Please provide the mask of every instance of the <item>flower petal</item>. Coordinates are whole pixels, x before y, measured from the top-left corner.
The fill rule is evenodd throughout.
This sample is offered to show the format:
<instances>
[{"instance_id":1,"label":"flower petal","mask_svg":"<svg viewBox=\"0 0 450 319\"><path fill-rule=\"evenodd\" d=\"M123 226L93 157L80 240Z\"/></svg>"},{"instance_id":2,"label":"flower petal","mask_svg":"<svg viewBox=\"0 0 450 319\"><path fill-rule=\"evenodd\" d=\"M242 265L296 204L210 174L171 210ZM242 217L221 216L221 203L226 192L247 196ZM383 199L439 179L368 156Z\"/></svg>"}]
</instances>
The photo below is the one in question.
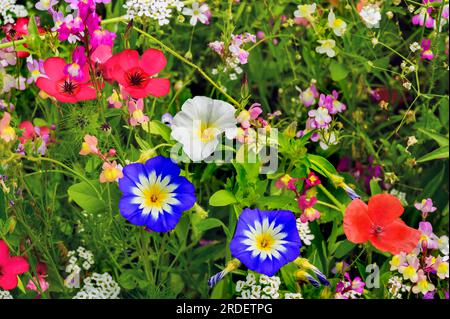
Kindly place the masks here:
<instances>
[{"instance_id":1,"label":"flower petal","mask_svg":"<svg viewBox=\"0 0 450 319\"><path fill-rule=\"evenodd\" d=\"M61 79L65 77L64 70L66 63L64 59L57 57L53 57L48 59L44 62L44 67L45 73L50 79L56 81Z\"/></svg>"},{"instance_id":2,"label":"flower petal","mask_svg":"<svg viewBox=\"0 0 450 319\"><path fill-rule=\"evenodd\" d=\"M392 222L387 226L383 230L380 234L376 235L372 235L370 240L373 245L378 249L384 252L389 252L395 255L402 252L409 253L417 246L421 236L421 232L415 229L408 226L399 218Z\"/></svg>"},{"instance_id":3,"label":"flower petal","mask_svg":"<svg viewBox=\"0 0 450 319\"><path fill-rule=\"evenodd\" d=\"M149 49L144 52L140 62L140 66L151 76L156 74L163 70L167 63L167 61L162 51L155 49Z\"/></svg>"},{"instance_id":4,"label":"flower petal","mask_svg":"<svg viewBox=\"0 0 450 319\"><path fill-rule=\"evenodd\" d=\"M369 200L368 205L368 214L373 223L379 226L386 226L395 220L400 217L404 210L403 206L398 198L392 195L388 194L380 194L372 196Z\"/></svg>"},{"instance_id":5,"label":"flower petal","mask_svg":"<svg viewBox=\"0 0 450 319\"><path fill-rule=\"evenodd\" d=\"M150 78L147 85L144 91L148 94L146 96L150 95L156 97L160 97L169 94L170 90L170 82L168 79L162 78Z\"/></svg>"},{"instance_id":6,"label":"flower petal","mask_svg":"<svg viewBox=\"0 0 450 319\"><path fill-rule=\"evenodd\" d=\"M3 275L1 276L0 277L0 288L4 290L11 290L17 287L18 281L17 276L15 275Z\"/></svg>"},{"instance_id":7,"label":"flower petal","mask_svg":"<svg viewBox=\"0 0 450 319\"><path fill-rule=\"evenodd\" d=\"M371 230L372 226L372 223L368 215L368 206L364 202L359 199L355 199L347 206L344 217L344 232L348 240L354 243L363 243L369 240Z\"/></svg>"},{"instance_id":8,"label":"flower petal","mask_svg":"<svg viewBox=\"0 0 450 319\"><path fill-rule=\"evenodd\" d=\"M12 257L7 261L6 265L3 265L3 272L7 274L11 274L16 275L22 274L29 271L29 265L27 261L24 257L18 256L14 256L16 257Z\"/></svg>"}]
</instances>

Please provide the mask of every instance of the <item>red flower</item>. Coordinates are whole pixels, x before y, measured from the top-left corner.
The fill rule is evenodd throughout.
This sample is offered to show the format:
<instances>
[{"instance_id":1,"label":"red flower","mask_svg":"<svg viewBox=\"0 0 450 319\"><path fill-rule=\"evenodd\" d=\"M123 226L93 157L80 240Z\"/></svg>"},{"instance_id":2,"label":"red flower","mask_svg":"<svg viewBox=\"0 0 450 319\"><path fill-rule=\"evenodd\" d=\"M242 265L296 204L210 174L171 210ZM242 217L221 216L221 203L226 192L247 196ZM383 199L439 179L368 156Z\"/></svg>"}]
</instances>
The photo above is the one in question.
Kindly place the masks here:
<instances>
[{"instance_id":1,"label":"red flower","mask_svg":"<svg viewBox=\"0 0 450 319\"><path fill-rule=\"evenodd\" d=\"M29 17L23 17L16 20L15 24L9 23L3 26L2 28L6 35L6 40L11 41L18 40L25 36L29 35L28 27L29 21ZM20 58L25 58L29 56L29 52L25 51L18 51L16 55ZM39 34L45 33L45 30L39 26L39 20L36 20L36 24L38 25L38 30ZM24 44L24 47L27 47L27 44Z\"/></svg>"},{"instance_id":2,"label":"red flower","mask_svg":"<svg viewBox=\"0 0 450 319\"><path fill-rule=\"evenodd\" d=\"M401 252L410 253L417 245L421 235L420 231L407 226L400 218L404 210L399 199L392 195L386 194L379 194L370 198L367 206L363 201L357 199L353 200L347 207L344 218L344 232L350 242L357 243L363 243L370 241L377 249L394 254L398 254Z\"/></svg>"},{"instance_id":3,"label":"red flower","mask_svg":"<svg viewBox=\"0 0 450 319\"><path fill-rule=\"evenodd\" d=\"M130 94L133 98L137 99L146 97L150 95L156 97L160 97L168 94L170 90L170 83L168 79L156 78L151 77L158 73L165 67L167 62L165 56L161 51L154 49L149 49L144 52L141 59L139 59L139 53L135 50L128 49L114 55L106 63L104 76L106 80L114 80L123 86L125 91Z\"/></svg>"},{"instance_id":4,"label":"red flower","mask_svg":"<svg viewBox=\"0 0 450 319\"><path fill-rule=\"evenodd\" d=\"M18 282L17 275L22 274L29 271L29 265L24 257L11 257L9 254L9 249L4 241L0 240L0 287L4 290L12 290L17 286Z\"/></svg>"},{"instance_id":5,"label":"red flower","mask_svg":"<svg viewBox=\"0 0 450 319\"><path fill-rule=\"evenodd\" d=\"M80 101L96 99L96 92L89 80L89 68L88 64L85 64L83 72L84 75L82 79L78 81L65 74L64 70L66 63L64 59L56 57L48 58L44 63L44 70L47 77L39 77L36 82L36 84L41 90L54 97L61 102L75 103Z\"/></svg>"}]
</instances>

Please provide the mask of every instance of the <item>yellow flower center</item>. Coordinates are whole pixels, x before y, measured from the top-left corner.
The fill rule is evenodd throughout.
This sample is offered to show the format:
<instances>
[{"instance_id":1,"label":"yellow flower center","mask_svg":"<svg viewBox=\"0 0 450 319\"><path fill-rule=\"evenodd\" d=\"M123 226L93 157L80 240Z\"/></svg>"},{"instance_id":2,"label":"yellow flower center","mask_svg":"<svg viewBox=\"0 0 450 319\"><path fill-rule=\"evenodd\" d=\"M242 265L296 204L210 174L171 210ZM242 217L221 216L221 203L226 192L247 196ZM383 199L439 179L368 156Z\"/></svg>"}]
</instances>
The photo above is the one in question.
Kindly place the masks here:
<instances>
[{"instance_id":1,"label":"yellow flower center","mask_svg":"<svg viewBox=\"0 0 450 319\"><path fill-rule=\"evenodd\" d=\"M265 252L271 251L273 246L275 242L275 240L272 235L271 235L268 233L262 233L256 236L256 245L258 250L263 251L267 251Z\"/></svg>"},{"instance_id":2,"label":"yellow flower center","mask_svg":"<svg viewBox=\"0 0 450 319\"><path fill-rule=\"evenodd\" d=\"M161 188L159 184L153 184L143 191L143 195L145 199L145 206L150 207L154 207L161 208L168 196L167 192L165 189Z\"/></svg>"},{"instance_id":3,"label":"yellow flower center","mask_svg":"<svg viewBox=\"0 0 450 319\"><path fill-rule=\"evenodd\" d=\"M200 138L201 141L205 143L215 139L214 138L216 137L216 133L217 131L215 127L206 123L202 122L197 133Z\"/></svg>"},{"instance_id":4,"label":"yellow flower center","mask_svg":"<svg viewBox=\"0 0 450 319\"><path fill-rule=\"evenodd\" d=\"M104 170L104 175L105 179L109 182L113 182L117 179L118 175L118 170L115 168L108 168Z\"/></svg>"}]
</instances>

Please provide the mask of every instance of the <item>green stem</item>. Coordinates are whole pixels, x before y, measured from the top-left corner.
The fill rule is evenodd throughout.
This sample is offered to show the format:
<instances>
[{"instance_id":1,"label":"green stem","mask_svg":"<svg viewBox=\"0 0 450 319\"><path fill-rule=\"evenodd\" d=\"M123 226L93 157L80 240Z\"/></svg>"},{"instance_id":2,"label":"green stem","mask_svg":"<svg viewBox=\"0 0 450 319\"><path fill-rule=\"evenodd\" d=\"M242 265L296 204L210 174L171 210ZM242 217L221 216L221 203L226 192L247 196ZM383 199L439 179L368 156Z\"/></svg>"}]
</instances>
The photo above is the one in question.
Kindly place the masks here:
<instances>
[{"instance_id":1,"label":"green stem","mask_svg":"<svg viewBox=\"0 0 450 319\"><path fill-rule=\"evenodd\" d=\"M318 187L336 206L341 213L344 214L345 210L345 208L343 204L338 200L337 200L335 196L330 193L322 184L319 184Z\"/></svg>"}]
</instances>

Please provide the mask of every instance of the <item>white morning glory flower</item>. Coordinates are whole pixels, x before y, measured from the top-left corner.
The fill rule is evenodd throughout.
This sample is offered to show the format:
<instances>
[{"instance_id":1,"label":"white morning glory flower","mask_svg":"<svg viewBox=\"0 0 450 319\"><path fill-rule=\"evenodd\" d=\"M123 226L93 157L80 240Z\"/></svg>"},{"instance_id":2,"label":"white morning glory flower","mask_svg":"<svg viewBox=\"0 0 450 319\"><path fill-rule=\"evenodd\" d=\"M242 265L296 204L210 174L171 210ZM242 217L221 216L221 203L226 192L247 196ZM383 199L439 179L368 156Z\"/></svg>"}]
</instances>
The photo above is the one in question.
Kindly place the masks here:
<instances>
[{"instance_id":1,"label":"white morning glory flower","mask_svg":"<svg viewBox=\"0 0 450 319\"><path fill-rule=\"evenodd\" d=\"M220 100L216 100L206 97L198 96L188 100L183 104L181 112L177 113L173 119L171 137L183 145L183 150L191 160L196 161L204 160L214 152L218 145L221 134L225 132L226 138L232 139L236 136L237 130L236 126L237 122L235 115L235 108L230 104Z\"/></svg>"}]
</instances>

